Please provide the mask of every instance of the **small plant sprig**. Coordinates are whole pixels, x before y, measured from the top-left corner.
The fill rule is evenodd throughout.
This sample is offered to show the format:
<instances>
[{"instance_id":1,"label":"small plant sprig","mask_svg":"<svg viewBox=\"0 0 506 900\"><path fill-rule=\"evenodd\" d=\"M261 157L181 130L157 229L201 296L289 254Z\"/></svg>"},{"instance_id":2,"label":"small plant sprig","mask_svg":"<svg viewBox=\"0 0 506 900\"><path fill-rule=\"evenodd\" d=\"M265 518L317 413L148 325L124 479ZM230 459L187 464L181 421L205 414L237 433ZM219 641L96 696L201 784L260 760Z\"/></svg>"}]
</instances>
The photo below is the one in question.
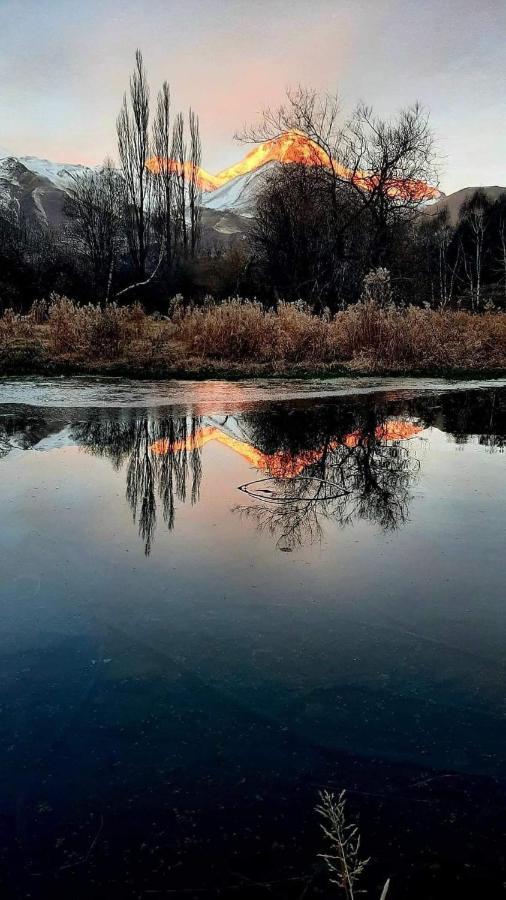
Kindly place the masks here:
<instances>
[{"instance_id":1,"label":"small plant sprig","mask_svg":"<svg viewBox=\"0 0 506 900\"><path fill-rule=\"evenodd\" d=\"M357 825L346 822L346 802L344 789L337 797L332 793L326 790L320 793L316 812L320 816L322 832L330 845L329 851L318 854L326 862L330 875L330 880L342 890L348 900L354 900L356 894L365 892L355 886L371 858L362 859L360 855L361 838ZM385 900L389 886L388 879L383 888L380 900Z\"/></svg>"}]
</instances>

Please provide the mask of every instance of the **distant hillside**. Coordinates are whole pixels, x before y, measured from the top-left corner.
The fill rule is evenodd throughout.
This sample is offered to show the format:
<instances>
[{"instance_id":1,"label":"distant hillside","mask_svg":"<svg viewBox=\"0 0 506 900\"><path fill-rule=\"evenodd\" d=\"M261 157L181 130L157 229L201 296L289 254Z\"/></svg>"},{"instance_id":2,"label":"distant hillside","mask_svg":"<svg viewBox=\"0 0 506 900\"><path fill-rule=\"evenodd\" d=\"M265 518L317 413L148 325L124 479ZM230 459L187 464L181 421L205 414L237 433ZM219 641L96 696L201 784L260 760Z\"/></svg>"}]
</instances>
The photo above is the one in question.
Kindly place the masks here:
<instances>
[{"instance_id":1,"label":"distant hillside","mask_svg":"<svg viewBox=\"0 0 506 900\"><path fill-rule=\"evenodd\" d=\"M475 192L479 190L483 191L491 202L496 201L501 194L506 193L506 187L496 186L485 186L483 187L466 187L446 196L426 207L423 211L429 215L437 215L442 209L447 208L451 224L456 225L461 207L472 197Z\"/></svg>"}]
</instances>

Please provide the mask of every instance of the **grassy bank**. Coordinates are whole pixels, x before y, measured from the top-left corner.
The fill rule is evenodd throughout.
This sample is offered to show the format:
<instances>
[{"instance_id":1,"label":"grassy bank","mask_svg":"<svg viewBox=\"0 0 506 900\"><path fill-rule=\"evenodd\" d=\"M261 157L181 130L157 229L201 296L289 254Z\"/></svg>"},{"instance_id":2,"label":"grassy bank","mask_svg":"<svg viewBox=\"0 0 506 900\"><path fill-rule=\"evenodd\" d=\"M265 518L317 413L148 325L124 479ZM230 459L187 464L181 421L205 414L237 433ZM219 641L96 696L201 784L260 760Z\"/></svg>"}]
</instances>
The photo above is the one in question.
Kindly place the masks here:
<instances>
[{"instance_id":1,"label":"grassy bank","mask_svg":"<svg viewBox=\"0 0 506 900\"><path fill-rule=\"evenodd\" d=\"M98 308L92 306L78 307L66 298L54 298L50 304L36 303L29 315L20 317L8 310L0 319L0 374L82 373L142 377L227 377L356 374L451 374L498 375L506 373L506 313L492 312L476 315L463 311L438 311L414 308L384 308L373 302L358 303L333 317L317 317L300 304L279 304L277 311L265 310L257 302L232 300L222 304L186 309L176 302L165 318L147 316L139 306Z\"/></svg>"}]
</instances>

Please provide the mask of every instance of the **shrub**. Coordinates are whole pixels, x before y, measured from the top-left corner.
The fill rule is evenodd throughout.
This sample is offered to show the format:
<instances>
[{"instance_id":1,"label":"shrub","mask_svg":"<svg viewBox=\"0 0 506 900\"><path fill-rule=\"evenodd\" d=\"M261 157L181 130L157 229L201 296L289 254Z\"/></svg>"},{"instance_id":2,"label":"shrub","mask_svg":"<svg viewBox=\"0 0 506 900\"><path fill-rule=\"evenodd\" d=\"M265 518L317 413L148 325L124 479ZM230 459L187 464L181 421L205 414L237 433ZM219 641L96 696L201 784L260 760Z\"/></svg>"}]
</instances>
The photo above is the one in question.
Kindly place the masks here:
<instances>
[{"instance_id":1,"label":"shrub","mask_svg":"<svg viewBox=\"0 0 506 900\"><path fill-rule=\"evenodd\" d=\"M362 300L365 302L374 302L381 306L385 306L391 303L393 295L389 270L385 268L380 267L370 271L364 278Z\"/></svg>"},{"instance_id":2,"label":"shrub","mask_svg":"<svg viewBox=\"0 0 506 900\"><path fill-rule=\"evenodd\" d=\"M65 297L53 294L50 298L50 303L48 313L49 337L51 346L55 353L62 354L73 352L77 348L82 327L82 320L80 310L74 302Z\"/></svg>"},{"instance_id":3,"label":"shrub","mask_svg":"<svg viewBox=\"0 0 506 900\"><path fill-rule=\"evenodd\" d=\"M208 302L202 307L184 312L180 303L172 303L172 320L177 327L176 336L187 346L188 350L204 357L235 361L247 359L260 362L290 361L295 362L326 362L334 356L329 324L324 318L314 315L304 303L280 303L277 311L267 310L259 302L230 299L218 305Z\"/></svg>"},{"instance_id":4,"label":"shrub","mask_svg":"<svg viewBox=\"0 0 506 900\"><path fill-rule=\"evenodd\" d=\"M334 356L334 350L332 346L329 324L325 319L312 313L309 307L301 302L295 303L279 303L276 326L276 346L275 353L280 358L293 362L327 362L332 360Z\"/></svg>"},{"instance_id":5,"label":"shrub","mask_svg":"<svg viewBox=\"0 0 506 900\"><path fill-rule=\"evenodd\" d=\"M220 305L207 305L201 308L191 309L184 315L178 309L178 316L175 320L178 325L178 337L187 345L189 350L203 357L236 360L251 358L263 358L270 342L271 337L266 326L266 314L261 304L255 301L246 302L238 299L231 299Z\"/></svg>"},{"instance_id":6,"label":"shrub","mask_svg":"<svg viewBox=\"0 0 506 900\"><path fill-rule=\"evenodd\" d=\"M30 319L36 326L44 323L48 320L49 306L47 300L43 299L36 299L32 304L30 311Z\"/></svg>"},{"instance_id":7,"label":"shrub","mask_svg":"<svg viewBox=\"0 0 506 900\"><path fill-rule=\"evenodd\" d=\"M20 315L8 307L0 318L0 347L5 348L17 341L25 341L30 339L31 335L31 324L28 318Z\"/></svg>"},{"instance_id":8,"label":"shrub","mask_svg":"<svg viewBox=\"0 0 506 900\"><path fill-rule=\"evenodd\" d=\"M377 367L431 369L500 367L506 365L506 318L505 314L489 313L477 315L464 311L435 311L410 307L404 310L390 306L382 309L376 302L359 302L336 317L344 359L367 358Z\"/></svg>"},{"instance_id":9,"label":"shrub","mask_svg":"<svg viewBox=\"0 0 506 900\"><path fill-rule=\"evenodd\" d=\"M19 317L11 308L7 308L4 312L0 320L0 339L3 346L7 345L13 337L15 333L17 324Z\"/></svg>"},{"instance_id":10,"label":"shrub","mask_svg":"<svg viewBox=\"0 0 506 900\"><path fill-rule=\"evenodd\" d=\"M103 309L91 305L84 307L80 312L82 327L80 334L80 339L85 353L92 356L115 358L119 355L127 337L129 320L125 310L120 309L112 303Z\"/></svg>"},{"instance_id":11,"label":"shrub","mask_svg":"<svg viewBox=\"0 0 506 900\"><path fill-rule=\"evenodd\" d=\"M50 299L48 314L49 336L51 347L56 354L80 353L86 357L116 358L130 341L142 331L147 318L141 306L137 304L130 307L119 307L115 304L109 304L103 308L91 304L80 307L67 298L53 295Z\"/></svg>"}]
</instances>

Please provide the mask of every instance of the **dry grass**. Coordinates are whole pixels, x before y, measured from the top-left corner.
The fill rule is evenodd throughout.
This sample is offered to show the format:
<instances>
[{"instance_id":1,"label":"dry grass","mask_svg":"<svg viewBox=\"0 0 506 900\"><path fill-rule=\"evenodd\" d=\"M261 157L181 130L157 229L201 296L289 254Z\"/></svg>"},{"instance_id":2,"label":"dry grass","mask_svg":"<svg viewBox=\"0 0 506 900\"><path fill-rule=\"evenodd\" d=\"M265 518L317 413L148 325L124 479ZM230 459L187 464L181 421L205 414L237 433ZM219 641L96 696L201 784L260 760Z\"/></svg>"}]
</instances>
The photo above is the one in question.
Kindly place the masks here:
<instances>
[{"instance_id":1,"label":"dry grass","mask_svg":"<svg viewBox=\"0 0 506 900\"><path fill-rule=\"evenodd\" d=\"M265 311L259 303L233 300L221 305L202 308L174 316L178 337L189 352L203 358L236 361L259 361L269 363L304 363L310 366L344 363L354 368L401 370L476 368L501 368L506 366L506 314L489 313L478 316L465 312L441 312L410 307L404 310L389 306L384 308L371 301L358 303L332 318L315 317L303 304L279 304L277 311Z\"/></svg>"},{"instance_id":2,"label":"dry grass","mask_svg":"<svg viewBox=\"0 0 506 900\"><path fill-rule=\"evenodd\" d=\"M330 330L327 322L321 318L313 315L301 304L280 304L277 311L265 310L260 303L253 301L242 301L235 299L219 305L213 305L195 309L185 313L177 313L172 317L177 329L177 335L189 352L205 359L220 359L234 361L250 361L274 363L278 361L318 363L329 362L335 360L335 353L329 344Z\"/></svg>"},{"instance_id":3,"label":"dry grass","mask_svg":"<svg viewBox=\"0 0 506 900\"><path fill-rule=\"evenodd\" d=\"M337 316L335 324L338 334L337 340L344 358L359 366L369 361L370 367L394 370L500 369L506 367L506 313L488 313L476 315L463 311L436 311L409 307L405 310L389 308L383 310L373 303L359 303Z\"/></svg>"},{"instance_id":4,"label":"dry grass","mask_svg":"<svg viewBox=\"0 0 506 900\"><path fill-rule=\"evenodd\" d=\"M354 372L403 372L494 371L506 369L506 313L475 314L459 311L435 311L409 307L402 309L365 300L332 317L315 316L302 304L280 303L276 311L266 310L258 302L234 300L185 310L179 302L172 303L170 316L161 319L147 316L141 307L80 307L66 298L53 296L48 304L38 303L27 317L19 317L8 309L0 319L0 364L5 372L24 369L97 371L126 370L136 374L176 374L232 371L237 374L292 371L302 369L318 372L335 370L341 367Z\"/></svg>"}]
</instances>

